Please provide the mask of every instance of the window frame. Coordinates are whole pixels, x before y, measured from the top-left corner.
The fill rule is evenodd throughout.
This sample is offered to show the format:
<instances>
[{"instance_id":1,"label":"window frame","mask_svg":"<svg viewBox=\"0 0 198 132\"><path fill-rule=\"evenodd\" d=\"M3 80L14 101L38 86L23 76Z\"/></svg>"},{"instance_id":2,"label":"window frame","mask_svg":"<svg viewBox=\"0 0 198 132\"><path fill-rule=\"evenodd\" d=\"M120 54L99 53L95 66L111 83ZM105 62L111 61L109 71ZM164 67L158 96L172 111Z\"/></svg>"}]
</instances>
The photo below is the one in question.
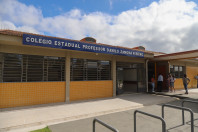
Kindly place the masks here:
<instances>
[{"instance_id":1,"label":"window frame","mask_svg":"<svg viewBox=\"0 0 198 132\"><path fill-rule=\"evenodd\" d=\"M183 78L183 74L184 75L186 71L186 67L185 66L177 65L170 65L169 70L170 68L170 74L174 75L176 79L177 78ZM177 68L177 70L174 69ZM182 68L182 72L181 70Z\"/></svg>"}]
</instances>

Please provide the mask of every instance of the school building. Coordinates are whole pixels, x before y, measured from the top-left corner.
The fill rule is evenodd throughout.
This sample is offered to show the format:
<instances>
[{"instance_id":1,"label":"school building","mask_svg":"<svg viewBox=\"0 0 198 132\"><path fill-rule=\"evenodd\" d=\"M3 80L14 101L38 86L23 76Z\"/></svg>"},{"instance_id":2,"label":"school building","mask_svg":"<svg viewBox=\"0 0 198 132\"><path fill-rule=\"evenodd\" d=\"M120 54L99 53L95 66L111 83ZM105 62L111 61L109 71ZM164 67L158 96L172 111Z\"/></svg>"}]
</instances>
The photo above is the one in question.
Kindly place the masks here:
<instances>
[{"instance_id":1,"label":"school building","mask_svg":"<svg viewBox=\"0 0 198 132\"><path fill-rule=\"evenodd\" d=\"M158 73L162 73L164 77L163 91L167 90L165 80L168 73L174 74L177 78L175 85L176 89L183 89L182 78L185 72L191 80L189 88L195 88L197 84L196 79L193 77L198 74L198 50L187 51L169 54L153 52L145 50L145 48L141 46L133 48L108 45L106 44L97 43L95 39L90 37L87 37L81 40L74 40L29 33L10 30L0 30L0 108L4 108L13 107L33 105L62 102L70 102L80 100L84 100L109 97L115 97L116 95L128 92L149 92L150 90L148 83L152 75L155 75L156 79Z\"/></svg>"}]
</instances>

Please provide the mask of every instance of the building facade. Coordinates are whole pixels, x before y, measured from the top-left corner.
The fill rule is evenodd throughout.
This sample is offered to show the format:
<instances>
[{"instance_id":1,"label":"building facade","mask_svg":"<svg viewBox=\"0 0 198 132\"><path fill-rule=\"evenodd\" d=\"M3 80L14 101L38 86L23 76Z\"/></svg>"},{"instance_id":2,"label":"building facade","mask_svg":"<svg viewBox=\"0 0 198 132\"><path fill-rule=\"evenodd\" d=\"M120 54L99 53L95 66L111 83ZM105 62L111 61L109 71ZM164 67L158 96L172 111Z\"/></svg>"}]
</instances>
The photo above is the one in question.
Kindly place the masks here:
<instances>
[{"instance_id":1,"label":"building facade","mask_svg":"<svg viewBox=\"0 0 198 132\"><path fill-rule=\"evenodd\" d=\"M187 51L174 53L168 54L161 54L154 57L150 63L150 74L155 74L156 78L159 73L161 73L164 77L163 90L166 91L168 91L167 82L166 82L168 74L170 74L174 75L176 79L175 84L175 89L183 89L183 83L182 78L185 73L190 80L190 84L189 82L188 88L197 88L197 81L195 77L196 76L198 75L198 50L190 50L192 51Z\"/></svg>"},{"instance_id":2,"label":"building facade","mask_svg":"<svg viewBox=\"0 0 198 132\"><path fill-rule=\"evenodd\" d=\"M166 82L166 76L170 73L176 76L177 79L175 83L176 90L183 88L182 79L183 74L186 73L191 80L189 87L192 88L196 87L196 79L193 77L198 74L198 50L171 54L158 54L145 50L142 46L133 48L121 47L97 43L95 39L89 37L85 38L80 41L41 35L9 30L0 30L0 108L16 107L51 103L76 101L109 97L114 97L119 94L130 92L149 92L149 84L151 76L154 74L157 80L157 73L162 73L164 77L163 91L167 91Z\"/></svg>"},{"instance_id":3,"label":"building facade","mask_svg":"<svg viewBox=\"0 0 198 132\"><path fill-rule=\"evenodd\" d=\"M65 102L110 97L114 97L118 94L124 91L135 92L147 92L147 78L146 80L147 72L147 60L154 57L152 53L132 49L123 47L117 47L109 45L100 44L93 42L69 40L68 39L52 37L9 30L2 30L0 33L0 108L14 107L21 106L33 105L50 103Z\"/></svg>"}]
</instances>

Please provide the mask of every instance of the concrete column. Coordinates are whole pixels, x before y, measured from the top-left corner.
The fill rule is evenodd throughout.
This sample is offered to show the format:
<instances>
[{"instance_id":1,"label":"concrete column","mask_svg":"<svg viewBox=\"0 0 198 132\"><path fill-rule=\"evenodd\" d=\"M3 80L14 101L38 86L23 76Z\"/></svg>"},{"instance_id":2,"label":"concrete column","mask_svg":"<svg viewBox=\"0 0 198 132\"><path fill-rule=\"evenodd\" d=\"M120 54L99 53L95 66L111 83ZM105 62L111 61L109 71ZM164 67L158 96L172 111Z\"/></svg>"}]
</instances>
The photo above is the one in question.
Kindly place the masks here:
<instances>
[{"instance_id":1,"label":"concrete column","mask_svg":"<svg viewBox=\"0 0 198 132\"><path fill-rule=\"evenodd\" d=\"M170 61L168 61L168 75L170 72Z\"/></svg>"},{"instance_id":2,"label":"concrete column","mask_svg":"<svg viewBox=\"0 0 198 132\"><path fill-rule=\"evenodd\" d=\"M157 79L158 81L157 72L157 63L155 61L155 88L157 88Z\"/></svg>"},{"instance_id":3,"label":"concrete column","mask_svg":"<svg viewBox=\"0 0 198 132\"><path fill-rule=\"evenodd\" d=\"M112 74L113 86L113 97L116 97L116 61L115 57L112 58L111 69Z\"/></svg>"},{"instance_id":4,"label":"concrete column","mask_svg":"<svg viewBox=\"0 0 198 132\"><path fill-rule=\"evenodd\" d=\"M71 53L67 52L66 57L65 66L65 70L66 84L66 91L65 96L66 94L66 98L65 102L70 102L70 54Z\"/></svg>"},{"instance_id":5,"label":"concrete column","mask_svg":"<svg viewBox=\"0 0 198 132\"><path fill-rule=\"evenodd\" d=\"M148 61L150 60L146 59L145 63L145 67L146 71L145 70L146 74L146 87L148 93Z\"/></svg>"}]
</instances>

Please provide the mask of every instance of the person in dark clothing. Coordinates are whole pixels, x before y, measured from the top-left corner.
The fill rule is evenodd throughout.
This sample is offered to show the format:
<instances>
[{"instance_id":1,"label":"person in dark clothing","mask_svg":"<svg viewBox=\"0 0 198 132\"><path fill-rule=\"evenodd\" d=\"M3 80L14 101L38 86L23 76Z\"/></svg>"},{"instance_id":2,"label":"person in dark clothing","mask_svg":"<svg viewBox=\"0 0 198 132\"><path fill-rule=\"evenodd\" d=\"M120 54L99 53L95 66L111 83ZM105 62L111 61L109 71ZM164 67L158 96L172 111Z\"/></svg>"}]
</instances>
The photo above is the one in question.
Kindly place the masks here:
<instances>
[{"instance_id":1,"label":"person in dark clothing","mask_svg":"<svg viewBox=\"0 0 198 132\"><path fill-rule=\"evenodd\" d=\"M188 90L187 85L189 84L190 80L187 76L188 75L184 74L183 81L184 88L186 92L184 93L187 94L188 94Z\"/></svg>"}]
</instances>

